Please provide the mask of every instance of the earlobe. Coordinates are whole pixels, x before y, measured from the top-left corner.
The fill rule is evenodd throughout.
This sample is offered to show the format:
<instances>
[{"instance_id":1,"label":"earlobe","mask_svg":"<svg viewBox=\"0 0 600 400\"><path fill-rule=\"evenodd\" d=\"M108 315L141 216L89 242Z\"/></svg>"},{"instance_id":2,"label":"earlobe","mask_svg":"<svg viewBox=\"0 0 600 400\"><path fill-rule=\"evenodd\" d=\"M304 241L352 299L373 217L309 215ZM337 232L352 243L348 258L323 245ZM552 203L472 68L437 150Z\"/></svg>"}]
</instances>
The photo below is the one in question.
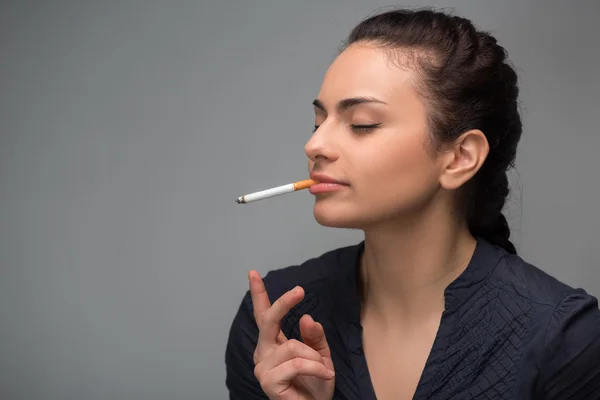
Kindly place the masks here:
<instances>
[{"instance_id":1,"label":"earlobe","mask_svg":"<svg viewBox=\"0 0 600 400\"><path fill-rule=\"evenodd\" d=\"M452 145L452 146L445 155L446 163L440 177L440 183L443 188L450 190L458 189L460 187L472 178L482 166L489 152L489 144L484 134L481 130L475 129L463 133Z\"/></svg>"}]
</instances>

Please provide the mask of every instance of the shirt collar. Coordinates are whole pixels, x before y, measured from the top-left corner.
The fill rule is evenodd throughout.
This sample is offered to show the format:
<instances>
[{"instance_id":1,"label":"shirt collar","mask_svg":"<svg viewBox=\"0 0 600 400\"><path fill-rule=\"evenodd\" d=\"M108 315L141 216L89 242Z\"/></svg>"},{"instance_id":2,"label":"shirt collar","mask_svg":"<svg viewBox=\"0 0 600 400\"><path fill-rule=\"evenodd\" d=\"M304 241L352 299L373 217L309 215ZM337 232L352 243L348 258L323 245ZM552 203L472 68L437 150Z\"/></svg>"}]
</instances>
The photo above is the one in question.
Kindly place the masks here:
<instances>
[{"instance_id":1,"label":"shirt collar","mask_svg":"<svg viewBox=\"0 0 600 400\"><path fill-rule=\"evenodd\" d=\"M475 250L467 267L459 277L454 280L445 290L445 297L446 309L452 309L461 305L471 297L487 280L494 270L500 260L506 253L502 248L493 245L481 237L477 237L477 242Z\"/></svg>"}]
</instances>

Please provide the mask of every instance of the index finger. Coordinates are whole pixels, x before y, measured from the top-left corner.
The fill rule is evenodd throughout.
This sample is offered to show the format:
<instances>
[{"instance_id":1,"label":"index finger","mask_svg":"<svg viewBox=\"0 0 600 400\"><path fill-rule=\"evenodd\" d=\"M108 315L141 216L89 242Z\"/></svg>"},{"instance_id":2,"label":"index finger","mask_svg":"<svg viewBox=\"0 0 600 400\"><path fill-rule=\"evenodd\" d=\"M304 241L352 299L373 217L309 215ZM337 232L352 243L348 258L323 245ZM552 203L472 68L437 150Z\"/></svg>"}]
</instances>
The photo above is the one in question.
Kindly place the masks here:
<instances>
[{"instance_id":1,"label":"index finger","mask_svg":"<svg viewBox=\"0 0 600 400\"><path fill-rule=\"evenodd\" d=\"M257 271L251 270L248 274L250 290L253 306L255 319L259 328L261 324L264 313L270 308L271 304L263 282L259 275Z\"/></svg>"},{"instance_id":2,"label":"index finger","mask_svg":"<svg viewBox=\"0 0 600 400\"><path fill-rule=\"evenodd\" d=\"M258 272L254 270L250 270L248 276L250 283L250 290L253 306L253 311L256 322L260 332L259 334L259 338L264 335L262 327L264 318L271 306L269 298L263 282ZM276 336L276 343L279 344L285 343L288 339L280 329L278 324L276 324L278 332ZM275 304L277 304L276 300Z\"/></svg>"},{"instance_id":3,"label":"index finger","mask_svg":"<svg viewBox=\"0 0 600 400\"><path fill-rule=\"evenodd\" d=\"M276 343L282 333L281 330L281 321L290 311L290 310L304 298L304 291L300 286L296 286L295 288L288 291L279 297L273 304L262 316L261 326L259 328L258 344Z\"/></svg>"}]
</instances>

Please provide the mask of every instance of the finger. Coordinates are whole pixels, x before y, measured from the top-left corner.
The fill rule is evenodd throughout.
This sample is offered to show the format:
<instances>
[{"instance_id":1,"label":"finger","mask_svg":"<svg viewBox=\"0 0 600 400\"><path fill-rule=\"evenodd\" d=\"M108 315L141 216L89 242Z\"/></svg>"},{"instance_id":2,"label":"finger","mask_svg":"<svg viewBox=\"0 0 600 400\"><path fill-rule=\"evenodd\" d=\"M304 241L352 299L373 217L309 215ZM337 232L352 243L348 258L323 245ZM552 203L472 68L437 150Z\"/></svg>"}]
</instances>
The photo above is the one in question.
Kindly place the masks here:
<instances>
[{"instance_id":1,"label":"finger","mask_svg":"<svg viewBox=\"0 0 600 400\"><path fill-rule=\"evenodd\" d=\"M295 358L279 365L266 373L260 382L263 389L267 395L278 395L289 388L291 381L298 376L307 376L319 378L325 380L331 380L335 374L333 370L328 369L321 363L316 361L299 358Z\"/></svg>"},{"instance_id":2,"label":"finger","mask_svg":"<svg viewBox=\"0 0 600 400\"><path fill-rule=\"evenodd\" d=\"M252 269L248 274L248 279L250 287L250 294L252 298L252 304L254 311L254 318L259 329L262 321L262 317L267 310L271 307L271 302L259 273ZM280 330L277 339L277 344L285 343L288 340Z\"/></svg>"},{"instance_id":3,"label":"finger","mask_svg":"<svg viewBox=\"0 0 600 400\"><path fill-rule=\"evenodd\" d=\"M259 273L252 269L248 274L248 279L250 287L250 294L252 298L252 306L254 310L254 318L259 329L261 324L264 313L271 307L271 302ZM277 339L277 344L283 344L288 340L280 330Z\"/></svg>"},{"instance_id":4,"label":"finger","mask_svg":"<svg viewBox=\"0 0 600 400\"><path fill-rule=\"evenodd\" d=\"M295 339L291 339L284 344L278 347L262 360L260 360L255 370L255 374L258 378L265 373L285 362L297 358L301 358L324 363L323 357L316 351L305 344Z\"/></svg>"},{"instance_id":5,"label":"finger","mask_svg":"<svg viewBox=\"0 0 600 400\"><path fill-rule=\"evenodd\" d=\"M280 331L277 337L276 342L276 343L281 345L282 344L287 342L288 340L284 333L280 330Z\"/></svg>"},{"instance_id":6,"label":"finger","mask_svg":"<svg viewBox=\"0 0 600 400\"><path fill-rule=\"evenodd\" d=\"M298 286L293 289L285 293L273 303L273 304L263 315L261 325L259 331L258 345L262 345L276 343L281 327L281 321L285 315L287 315L291 309L302 300L304 296L304 290Z\"/></svg>"},{"instance_id":7,"label":"finger","mask_svg":"<svg viewBox=\"0 0 600 400\"><path fill-rule=\"evenodd\" d=\"M263 282L260 276L257 271L253 270L248 272L249 285L253 306L255 319L259 328L261 323L262 317L266 311L270 308L271 304L266 290Z\"/></svg>"},{"instance_id":8,"label":"finger","mask_svg":"<svg viewBox=\"0 0 600 400\"><path fill-rule=\"evenodd\" d=\"M299 320L300 332L303 342L320 354L323 358L331 358L331 353L322 324L314 321L310 315L306 314Z\"/></svg>"}]
</instances>

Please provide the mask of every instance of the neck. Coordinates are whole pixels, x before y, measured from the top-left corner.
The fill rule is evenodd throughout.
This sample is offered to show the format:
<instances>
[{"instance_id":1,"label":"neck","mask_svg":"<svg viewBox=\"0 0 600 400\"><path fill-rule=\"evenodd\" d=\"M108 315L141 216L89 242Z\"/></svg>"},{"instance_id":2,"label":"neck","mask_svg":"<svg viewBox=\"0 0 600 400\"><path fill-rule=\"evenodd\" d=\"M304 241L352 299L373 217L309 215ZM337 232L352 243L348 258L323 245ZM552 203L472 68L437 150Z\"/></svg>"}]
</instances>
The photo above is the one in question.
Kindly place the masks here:
<instances>
[{"instance_id":1,"label":"neck","mask_svg":"<svg viewBox=\"0 0 600 400\"><path fill-rule=\"evenodd\" d=\"M388 222L365 230L365 246L361 261L360 272L362 280L361 287L363 295L363 315L375 320L384 327L401 326L405 329L411 326L421 326L425 321L439 320L445 306L444 289L465 270L475 248L476 241L465 224L455 220L450 213L440 209L432 208L413 218Z\"/></svg>"}]
</instances>

